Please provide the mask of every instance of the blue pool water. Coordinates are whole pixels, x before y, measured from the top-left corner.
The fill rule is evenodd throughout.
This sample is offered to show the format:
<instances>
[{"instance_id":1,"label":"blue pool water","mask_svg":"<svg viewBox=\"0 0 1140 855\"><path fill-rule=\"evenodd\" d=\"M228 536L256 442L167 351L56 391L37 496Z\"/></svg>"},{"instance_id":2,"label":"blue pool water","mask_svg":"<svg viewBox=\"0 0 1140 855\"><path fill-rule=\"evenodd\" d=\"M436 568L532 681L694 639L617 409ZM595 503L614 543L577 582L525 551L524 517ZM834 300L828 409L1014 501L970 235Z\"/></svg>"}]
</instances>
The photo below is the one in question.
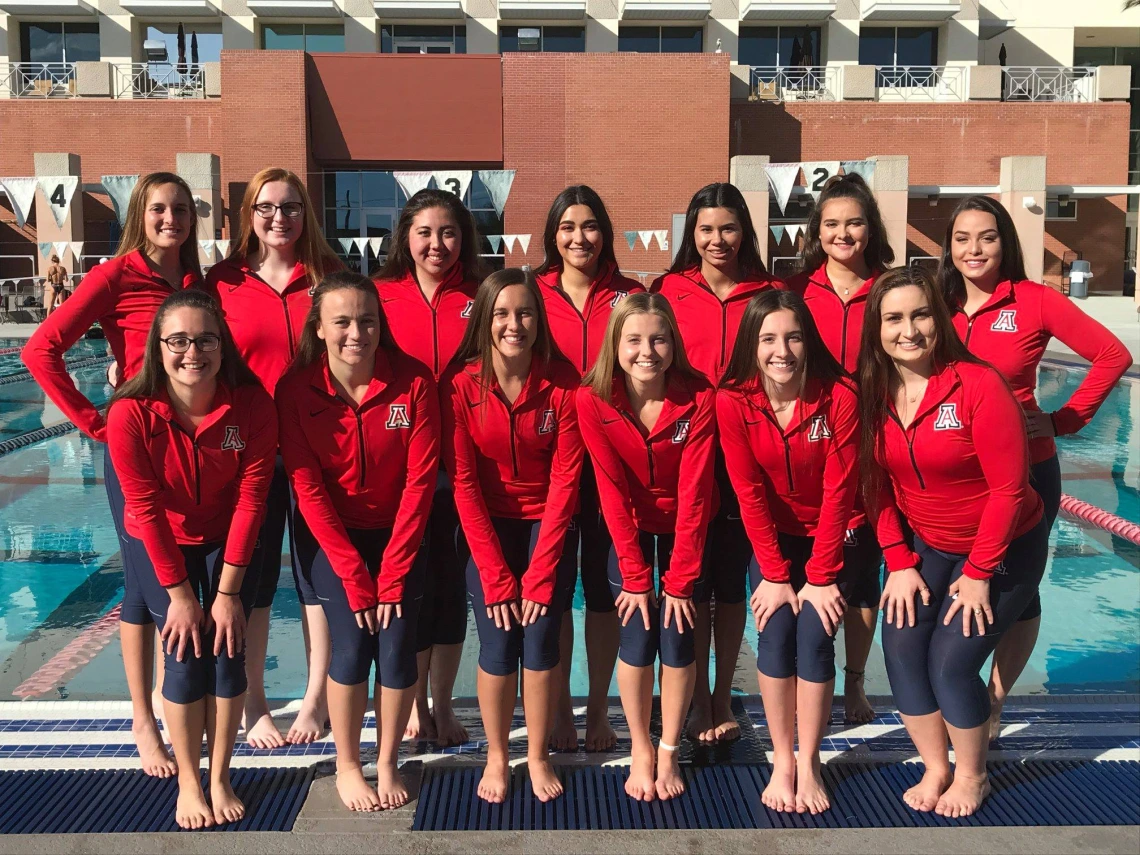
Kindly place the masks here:
<instances>
[{"instance_id":1,"label":"blue pool water","mask_svg":"<svg viewBox=\"0 0 1140 855\"><path fill-rule=\"evenodd\" d=\"M23 339L0 338L0 378L27 371L21 360L19 352L14 348L21 348L27 341ZM66 353L66 361L71 362L91 357L103 356L108 353L107 342L103 339L81 339Z\"/></svg>"},{"instance_id":2,"label":"blue pool water","mask_svg":"<svg viewBox=\"0 0 1140 855\"><path fill-rule=\"evenodd\" d=\"M13 690L120 600L122 592L116 542L101 480L103 447L74 432L0 456L0 699L11 698ZM1050 560L1042 586L1044 614L1040 640L1018 689L1025 692L1140 692L1140 548L1104 532L1080 526L1061 515L1052 534ZM1140 383L1121 383L1083 433L1059 440L1065 491L1134 522L1140 517ZM284 571L274 606L266 687L271 698L295 698L304 690L305 671L299 608L289 571ZM78 656L63 689L45 697L126 698L118 640L113 638L87 663L87 656ZM34 382L0 385L0 437L34 428L57 417ZM1051 410L1068 397L1084 375L1079 369L1043 368L1038 381L1042 405ZM574 606L578 651L574 661L573 693L586 694L586 671L582 648L582 595L579 589ZM475 638L471 623L457 695L474 695ZM101 367L73 372L83 391L96 401L107 395ZM868 691L889 693L877 645L868 666ZM743 687L755 693L751 679ZM841 663L843 643L836 645Z\"/></svg>"}]
</instances>

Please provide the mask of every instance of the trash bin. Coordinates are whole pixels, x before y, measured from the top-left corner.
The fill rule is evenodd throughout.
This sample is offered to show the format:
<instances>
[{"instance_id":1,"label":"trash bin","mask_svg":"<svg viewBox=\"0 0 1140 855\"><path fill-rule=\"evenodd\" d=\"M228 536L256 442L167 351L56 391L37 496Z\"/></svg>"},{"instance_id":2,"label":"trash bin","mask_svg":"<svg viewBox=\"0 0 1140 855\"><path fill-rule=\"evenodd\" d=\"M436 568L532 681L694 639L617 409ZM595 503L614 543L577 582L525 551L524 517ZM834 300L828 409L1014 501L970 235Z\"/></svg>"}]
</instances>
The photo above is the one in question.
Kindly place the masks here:
<instances>
[{"instance_id":1,"label":"trash bin","mask_svg":"<svg viewBox=\"0 0 1140 855\"><path fill-rule=\"evenodd\" d=\"M1077 299L1086 299L1088 295L1088 286L1093 276L1089 262L1084 260L1074 260L1071 266L1069 276L1070 280L1069 293L1070 298Z\"/></svg>"}]
</instances>

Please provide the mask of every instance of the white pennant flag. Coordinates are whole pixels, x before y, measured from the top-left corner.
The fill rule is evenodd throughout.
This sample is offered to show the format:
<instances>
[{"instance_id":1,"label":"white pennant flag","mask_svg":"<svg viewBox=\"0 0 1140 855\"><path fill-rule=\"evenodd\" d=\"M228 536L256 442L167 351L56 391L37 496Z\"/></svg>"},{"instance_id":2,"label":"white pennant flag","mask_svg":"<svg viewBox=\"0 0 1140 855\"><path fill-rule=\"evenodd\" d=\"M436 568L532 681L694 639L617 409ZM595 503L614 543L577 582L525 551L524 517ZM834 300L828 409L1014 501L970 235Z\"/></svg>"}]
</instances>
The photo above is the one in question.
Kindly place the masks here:
<instances>
[{"instance_id":1,"label":"white pennant flag","mask_svg":"<svg viewBox=\"0 0 1140 855\"><path fill-rule=\"evenodd\" d=\"M503 237L504 252L508 252L513 253L517 235L509 234L510 235L504 234Z\"/></svg>"},{"instance_id":2,"label":"white pennant flag","mask_svg":"<svg viewBox=\"0 0 1140 855\"><path fill-rule=\"evenodd\" d=\"M17 177L15 178L0 178L0 185L6 193L10 201L15 215L18 228L23 229L33 204L38 181L33 177Z\"/></svg>"},{"instance_id":3,"label":"white pennant flag","mask_svg":"<svg viewBox=\"0 0 1140 855\"><path fill-rule=\"evenodd\" d=\"M214 257L215 240L199 240L200 247L207 259L212 261Z\"/></svg>"},{"instance_id":4,"label":"white pennant flag","mask_svg":"<svg viewBox=\"0 0 1140 855\"><path fill-rule=\"evenodd\" d=\"M661 250L668 250L668 230L655 230L653 234L656 239Z\"/></svg>"},{"instance_id":5,"label":"white pennant flag","mask_svg":"<svg viewBox=\"0 0 1140 855\"><path fill-rule=\"evenodd\" d=\"M797 239L803 227L802 224L789 224L785 228L794 248Z\"/></svg>"},{"instance_id":6,"label":"white pennant flag","mask_svg":"<svg viewBox=\"0 0 1140 855\"><path fill-rule=\"evenodd\" d=\"M516 237L522 248L524 254L528 251L531 238L531 234L527 234L523 235L517 235Z\"/></svg>"},{"instance_id":7,"label":"white pennant flag","mask_svg":"<svg viewBox=\"0 0 1140 855\"><path fill-rule=\"evenodd\" d=\"M638 236L641 243L646 250L648 250L654 234L653 230L638 230Z\"/></svg>"},{"instance_id":8,"label":"white pennant flag","mask_svg":"<svg viewBox=\"0 0 1140 855\"><path fill-rule=\"evenodd\" d=\"M368 243L374 254L378 259L382 251L383 243L384 238L378 237L368 238Z\"/></svg>"},{"instance_id":9,"label":"white pennant flag","mask_svg":"<svg viewBox=\"0 0 1140 855\"><path fill-rule=\"evenodd\" d=\"M85 242L71 242L69 246L73 255L77 262L80 259Z\"/></svg>"},{"instance_id":10,"label":"white pennant flag","mask_svg":"<svg viewBox=\"0 0 1140 855\"><path fill-rule=\"evenodd\" d=\"M408 171L393 173L395 179L409 199L421 190L427 188L432 178L432 173L427 171Z\"/></svg>"},{"instance_id":11,"label":"white pennant flag","mask_svg":"<svg viewBox=\"0 0 1140 855\"><path fill-rule=\"evenodd\" d=\"M800 168L800 164L770 164L765 167L768 181L780 212L784 212L791 194L792 188L797 180Z\"/></svg>"},{"instance_id":12,"label":"white pennant flag","mask_svg":"<svg viewBox=\"0 0 1140 855\"><path fill-rule=\"evenodd\" d=\"M345 254L348 255L351 251L353 243L351 238L337 238Z\"/></svg>"},{"instance_id":13,"label":"white pennant flag","mask_svg":"<svg viewBox=\"0 0 1140 855\"><path fill-rule=\"evenodd\" d=\"M784 226L773 225L775 226L770 226L770 230L778 245L782 242L785 230Z\"/></svg>"},{"instance_id":14,"label":"white pennant flag","mask_svg":"<svg viewBox=\"0 0 1140 855\"><path fill-rule=\"evenodd\" d=\"M62 228L63 224L67 219L70 212L70 205L79 182L78 176L49 176L37 178L37 183L47 200L58 228Z\"/></svg>"},{"instance_id":15,"label":"white pennant flag","mask_svg":"<svg viewBox=\"0 0 1140 855\"><path fill-rule=\"evenodd\" d=\"M55 255L59 257L62 261L68 248L68 241L57 241L52 244Z\"/></svg>"},{"instance_id":16,"label":"white pennant flag","mask_svg":"<svg viewBox=\"0 0 1140 855\"><path fill-rule=\"evenodd\" d=\"M807 187L814 199L818 200L827 180L839 174L840 161L820 161L818 162L806 162L801 164L807 183Z\"/></svg>"},{"instance_id":17,"label":"white pennant flag","mask_svg":"<svg viewBox=\"0 0 1140 855\"><path fill-rule=\"evenodd\" d=\"M859 161L841 161L841 167L846 174L859 174L866 181L870 183L875 171L876 162L872 160L863 160Z\"/></svg>"},{"instance_id":18,"label":"white pennant flag","mask_svg":"<svg viewBox=\"0 0 1140 855\"><path fill-rule=\"evenodd\" d=\"M516 173L516 170L480 170L476 173L490 196L494 208L501 217Z\"/></svg>"},{"instance_id":19,"label":"white pennant flag","mask_svg":"<svg viewBox=\"0 0 1140 855\"><path fill-rule=\"evenodd\" d=\"M136 175L104 175L101 180L104 188L112 202L120 226L125 224L130 197L140 176Z\"/></svg>"},{"instance_id":20,"label":"white pennant flag","mask_svg":"<svg viewBox=\"0 0 1140 855\"><path fill-rule=\"evenodd\" d=\"M224 258L228 256L231 242L229 239L220 239L215 241L216 248L220 256Z\"/></svg>"},{"instance_id":21,"label":"white pennant flag","mask_svg":"<svg viewBox=\"0 0 1140 855\"><path fill-rule=\"evenodd\" d=\"M368 238L364 237L357 237L352 239L353 243L360 252L362 256L366 255L368 244Z\"/></svg>"},{"instance_id":22,"label":"white pennant flag","mask_svg":"<svg viewBox=\"0 0 1140 855\"><path fill-rule=\"evenodd\" d=\"M453 193L461 199L464 197L471 182L473 175L472 170L442 171L437 170L432 174L438 189Z\"/></svg>"},{"instance_id":23,"label":"white pennant flag","mask_svg":"<svg viewBox=\"0 0 1140 855\"><path fill-rule=\"evenodd\" d=\"M486 235L494 254L498 254L502 245L503 240L503 236L499 235Z\"/></svg>"}]
</instances>

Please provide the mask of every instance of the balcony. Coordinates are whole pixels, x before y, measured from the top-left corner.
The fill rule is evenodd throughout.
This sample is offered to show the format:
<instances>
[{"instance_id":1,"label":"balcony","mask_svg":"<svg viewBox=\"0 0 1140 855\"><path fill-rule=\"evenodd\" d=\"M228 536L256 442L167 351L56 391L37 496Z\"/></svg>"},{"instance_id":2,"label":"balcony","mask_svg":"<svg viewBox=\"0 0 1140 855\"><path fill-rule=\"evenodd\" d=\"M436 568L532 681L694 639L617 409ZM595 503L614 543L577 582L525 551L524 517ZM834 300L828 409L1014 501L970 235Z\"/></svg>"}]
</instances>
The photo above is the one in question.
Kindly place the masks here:
<instances>
[{"instance_id":1,"label":"balcony","mask_svg":"<svg viewBox=\"0 0 1140 855\"><path fill-rule=\"evenodd\" d=\"M206 98L205 79L205 70L200 66L191 67L165 63L114 64L114 98L165 99Z\"/></svg>"},{"instance_id":2,"label":"balcony","mask_svg":"<svg viewBox=\"0 0 1140 855\"><path fill-rule=\"evenodd\" d=\"M1002 99L1006 101L1022 101L1089 102L1097 100L1095 68L1011 66L1004 68L1002 74Z\"/></svg>"},{"instance_id":3,"label":"balcony","mask_svg":"<svg viewBox=\"0 0 1140 855\"><path fill-rule=\"evenodd\" d=\"M968 68L961 66L875 66L876 100L882 102L959 102L968 100Z\"/></svg>"},{"instance_id":4,"label":"balcony","mask_svg":"<svg viewBox=\"0 0 1140 855\"><path fill-rule=\"evenodd\" d=\"M791 67L769 66L753 66L749 68L750 75L749 101L841 101L841 67L835 66Z\"/></svg>"},{"instance_id":5,"label":"balcony","mask_svg":"<svg viewBox=\"0 0 1140 855\"><path fill-rule=\"evenodd\" d=\"M56 63L24 62L0 65L0 92L7 92L11 98L70 98L77 97L75 63Z\"/></svg>"},{"instance_id":6,"label":"balcony","mask_svg":"<svg viewBox=\"0 0 1140 855\"><path fill-rule=\"evenodd\" d=\"M69 63L14 63L0 64L0 98L37 99L69 98L134 99L198 99L220 96L220 64L215 62L201 64L193 68L167 63L110 64L105 62L84 61Z\"/></svg>"}]
</instances>

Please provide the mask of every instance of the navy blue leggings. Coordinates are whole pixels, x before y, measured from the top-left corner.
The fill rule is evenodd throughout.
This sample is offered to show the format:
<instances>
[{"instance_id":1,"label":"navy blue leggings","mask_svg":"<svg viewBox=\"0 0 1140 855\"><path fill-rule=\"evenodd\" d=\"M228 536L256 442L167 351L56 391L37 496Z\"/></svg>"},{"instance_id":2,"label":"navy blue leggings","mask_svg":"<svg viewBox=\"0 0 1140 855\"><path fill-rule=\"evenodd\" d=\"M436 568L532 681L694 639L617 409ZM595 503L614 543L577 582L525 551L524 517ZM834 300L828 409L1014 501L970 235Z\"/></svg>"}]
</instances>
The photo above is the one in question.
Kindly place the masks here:
<instances>
[{"instance_id":1,"label":"navy blue leggings","mask_svg":"<svg viewBox=\"0 0 1140 855\"><path fill-rule=\"evenodd\" d=\"M271 606L277 589L281 570L282 549L287 529L290 537L290 552L295 584L300 602L305 605L315 605L316 601L309 582L299 573L296 557L296 547L293 537L293 517L296 512L282 458L278 455L266 503L266 513L259 535L262 559L260 567L252 567L246 572L256 572L259 580L254 608L267 608Z\"/></svg>"},{"instance_id":2,"label":"navy blue leggings","mask_svg":"<svg viewBox=\"0 0 1140 855\"><path fill-rule=\"evenodd\" d=\"M113 467L109 451L104 446L104 482L113 522L120 545L120 556L123 567L124 581L124 590L120 613L120 622L135 625L148 625L154 623L134 574L127 571L132 552L128 547L130 538L125 529L124 521L125 501L117 475ZM146 566L150 566L148 557Z\"/></svg>"},{"instance_id":3,"label":"navy blue leggings","mask_svg":"<svg viewBox=\"0 0 1140 855\"><path fill-rule=\"evenodd\" d=\"M916 626L899 628L887 622L884 614L882 642L889 682L900 713L920 717L940 710L947 724L963 729L978 727L988 720L991 711L988 689L978 673L1006 630L1015 622L1037 590L1047 560L1049 527L1044 515L1034 528L1010 543L1005 559L990 579L990 605L995 621L979 636L975 625L969 638L963 636L960 612L948 626L942 622L953 601L948 595L949 586L960 577L967 556L950 554L932 548L915 535L915 548L921 559L920 573L931 592L931 604L925 607L916 596Z\"/></svg>"},{"instance_id":4,"label":"navy blue leggings","mask_svg":"<svg viewBox=\"0 0 1140 855\"><path fill-rule=\"evenodd\" d=\"M641 613L635 613L620 630L619 658L629 666L644 667L652 665L659 653L662 665L677 668L687 667L695 661L694 629L688 626L682 635L675 619L667 629L664 624L663 597L659 592L656 613L650 608L650 629L646 631ZM670 567L675 538L673 534L656 535L642 530L639 534L641 549L645 560L652 568L655 556L659 580L663 580ZM622 578L615 549L611 548L608 567L608 578L612 595L615 599L622 591ZM706 602L708 581L704 568L701 577L696 583L693 594L694 602ZM707 568L707 548L703 567Z\"/></svg>"},{"instance_id":5,"label":"navy blue leggings","mask_svg":"<svg viewBox=\"0 0 1140 855\"><path fill-rule=\"evenodd\" d=\"M579 512L576 518L581 554L581 575L585 606L588 611L603 613L614 611L615 606L608 580L608 564L612 540L601 511L596 480L591 461L587 458L584 462L580 481ZM566 608L571 608L572 596L566 604Z\"/></svg>"},{"instance_id":6,"label":"navy blue leggings","mask_svg":"<svg viewBox=\"0 0 1140 855\"><path fill-rule=\"evenodd\" d=\"M753 551L741 517L738 500L728 476L723 453L718 446L715 457L714 471L719 499L718 511L709 524L707 540L715 545L715 552L709 554L708 568L709 582L703 589L703 603L714 597L719 603L736 604L744 602L747 594L746 583Z\"/></svg>"},{"instance_id":7,"label":"navy blue leggings","mask_svg":"<svg viewBox=\"0 0 1140 855\"><path fill-rule=\"evenodd\" d=\"M416 643L417 651L424 651L435 645L449 645L462 644L466 637L467 615L467 596L465 587L466 547L455 504L453 491L446 473L440 470L426 534L427 543L425 596L423 601Z\"/></svg>"},{"instance_id":8,"label":"navy blue leggings","mask_svg":"<svg viewBox=\"0 0 1140 855\"><path fill-rule=\"evenodd\" d=\"M521 661L523 668L533 671L551 670L559 664L559 636L565 601L572 597L575 579L576 539L568 535L557 567L554 594L546 615L524 629L513 622L509 632L497 627L493 619L487 616L485 600L477 566L473 558L468 557L466 579L480 641L479 666L486 673L495 676L508 676L517 673ZM539 536L541 520L493 518L491 520L508 566L518 581L527 569Z\"/></svg>"},{"instance_id":9,"label":"navy blue leggings","mask_svg":"<svg viewBox=\"0 0 1140 855\"><path fill-rule=\"evenodd\" d=\"M1058 456L1056 454L1048 459L1032 465L1030 482L1032 487L1037 490L1043 501L1045 516L1050 532L1058 515L1062 490L1061 474ZM1018 619L1019 622L1032 620L1040 617L1042 610L1039 589Z\"/></svg>"},{"instance_id":10,"label":"navy blue leggings","mask_svg":"<svg viewBox=\"0 0 1140 855\"><path fill-rule=\"evenodd\" d=\"M202 657L195 656L192 647L188 645L182 662L177 661L176 653L164 653L165 671L162 694L165 699L178 704L192 704L208 695L221 698L235 698L245 692L247 687L244 649L231 658L224 647L218 657L213 654L214 637L212 633L201 640ZM130 553L129 561L125 561L126 573L132 577L131 589L137 592L159 630L163 630L171 596L158 580L143 542L128 535L124 551ZM215 598L224 561L224 543L201 545L183 545L179 547L184 558L188 579L204 610L208 612ZM251 610L257 588L257 576L246 571L240 590L240 599L247 618ZM250 566L256 566L260 558L256 549ZM129 623L144 623L130 619Z\"/></svg>"}]
</instances>

